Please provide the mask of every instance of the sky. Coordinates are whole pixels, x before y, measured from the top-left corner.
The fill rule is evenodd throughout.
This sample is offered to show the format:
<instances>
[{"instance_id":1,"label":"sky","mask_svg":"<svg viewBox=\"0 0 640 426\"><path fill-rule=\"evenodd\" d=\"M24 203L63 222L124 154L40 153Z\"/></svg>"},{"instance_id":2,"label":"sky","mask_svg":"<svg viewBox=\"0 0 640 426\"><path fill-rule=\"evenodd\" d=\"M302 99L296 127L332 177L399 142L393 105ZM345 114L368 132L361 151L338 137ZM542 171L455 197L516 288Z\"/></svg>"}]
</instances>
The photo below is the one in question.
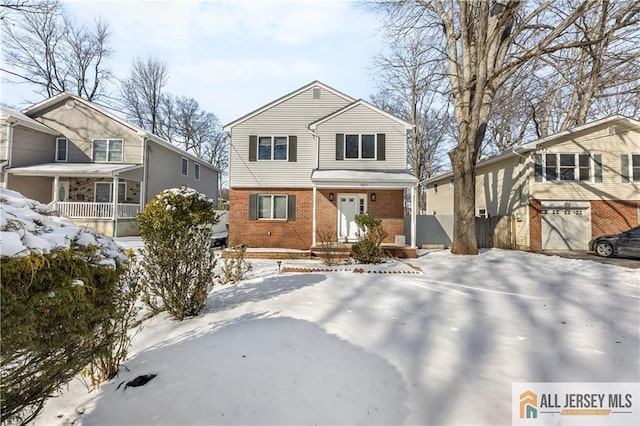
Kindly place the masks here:
<instances>
[{"instance_id":1,"label":"sky","mask_svg":"<svg viewBox=\"0 0 640 426\"><path fill-rule=\"evenodd\" d=\"M112 32L111 43L114 53L108 64L113 73L120 78L125 77L136 57L156 57L166 62L169 70L169 81L165 89L167 93L195 98L206 111L215 113L224 125L314 80L319 80L355 98L369 99L377 90L372 64L374 55L381 53L384 44L381 32L382 17L356 1L340 0L257 0L235 1L214 0L186 1L62 1L73 19L89 25L99 16L108 22ZM21 109L43 99L30 85L9 83L6 74L2 76L1 101Z\"/></svg>"}]
</instances>

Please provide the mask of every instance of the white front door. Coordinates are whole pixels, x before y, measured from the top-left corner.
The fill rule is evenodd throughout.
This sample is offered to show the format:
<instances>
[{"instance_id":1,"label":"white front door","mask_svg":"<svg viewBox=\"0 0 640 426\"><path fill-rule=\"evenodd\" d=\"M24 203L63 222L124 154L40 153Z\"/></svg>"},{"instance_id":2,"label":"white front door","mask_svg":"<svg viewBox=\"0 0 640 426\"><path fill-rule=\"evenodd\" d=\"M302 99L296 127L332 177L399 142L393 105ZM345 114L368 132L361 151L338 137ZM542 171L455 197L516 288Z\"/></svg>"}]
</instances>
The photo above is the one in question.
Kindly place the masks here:
<instances>
[{"instance_id":1,"label":"white front door","mask_svg":"<svg viewBox=\"0 0 640 426\"><path fill-rule=\"evenodd\" d=\"M357 238L357 226L354 218L359 214L364 213L366 210L365 204L366 200L366 196L362 194L338 194L338 239L340 242L349 241L355 241Z\"/></svg>"}]
</instances>

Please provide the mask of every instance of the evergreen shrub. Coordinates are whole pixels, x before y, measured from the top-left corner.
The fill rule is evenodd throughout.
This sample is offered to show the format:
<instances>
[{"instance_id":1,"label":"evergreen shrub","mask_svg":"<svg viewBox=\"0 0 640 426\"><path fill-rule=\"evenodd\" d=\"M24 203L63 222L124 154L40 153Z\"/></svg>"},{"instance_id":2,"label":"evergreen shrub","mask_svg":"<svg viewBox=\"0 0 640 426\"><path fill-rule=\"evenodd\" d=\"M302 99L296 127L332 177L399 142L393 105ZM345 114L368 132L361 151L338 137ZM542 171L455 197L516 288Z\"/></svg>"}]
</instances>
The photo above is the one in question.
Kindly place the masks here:
<instances>
[{"instance_id":1,"label":"evergreen shrub","mask_svg":"<svg viewBox=\"0 0 640 426\"><path fill-rule=\"evenodd\" d=\"M184 188L166 190L156 196L137 217L141 235L145 245L142 258L144 273L142 280L143 301L155 312L166 310L177 320L181 320L188 316L197 315L203 308L208 294L215 282L216 255L212 245L212 227L218 222L214 203L204 195L192 189Z\"/></svg>"},{"instance_id":2,"label":"evergreen shrub","mask_svg":"<svg viewBox=\"0 0 640 426\"><path fill-rule=\"evenodd\" d=\"M383 257L383 251L381 248L381 244L388 234L382 227L382 220L377 218L369 213L356 215L355 220L358 227L358 241L352 245L352 251L355 258L358 262L367 264L371 263L376 264L381 262Z\"/></svg>"}]
</instances>

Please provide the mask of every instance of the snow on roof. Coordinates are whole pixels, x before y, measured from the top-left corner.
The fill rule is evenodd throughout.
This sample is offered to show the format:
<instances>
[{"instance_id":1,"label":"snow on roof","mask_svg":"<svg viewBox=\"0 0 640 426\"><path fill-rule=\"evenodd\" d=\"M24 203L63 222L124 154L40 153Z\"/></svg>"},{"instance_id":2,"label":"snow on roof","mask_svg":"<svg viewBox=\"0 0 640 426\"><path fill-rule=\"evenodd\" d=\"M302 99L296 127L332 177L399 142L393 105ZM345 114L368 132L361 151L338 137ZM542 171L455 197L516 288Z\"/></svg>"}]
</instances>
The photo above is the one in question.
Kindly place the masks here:
<instances>
[{"instance_id":1,"label":"snow on roof","mask_svg":"<svg viewBox=\"0 0 640 426\"><path fill-rule=\"evenodd\" d=\"M385 171L353 170L342 169L338 170L314 170L311 177L311 181L318 187L363 187L404 188L415 186L418 182L416 177L404 171Z\"/></svg>"},{"instance_id":2,"label":"snow on roof","mask_svg":"<svg viewBox=\"0 0 640 426\"><path fill-rule=\"evenodd\" d=\"M116 262L125 262L126 257L114 240L101 234L97 230L76 225L71 220L54 215L48 207L38 202L24 197L18 192L0 188L0 257L23 257L33 254L39 255L49 253L55 250L94 246L98 247L98 265L116 266Z\"/></svg>"},{"instance_id":3,"label":"snow on roof","mask_svg":"<svg viewBox=\"0 0 640 426\"><path fill-rule=\"evenodd\" d=\"M14 175L33 176L74 176L79 177L83 176L94 177L108 177L117 176L121 173L143 167L142 165L136 164L79 163L46 163L37 165L12 168L8 169L8 172Z\"/></svg>"},{"instance_id":4,"label":"snow on roof","mask_svg":"<svg viewBox=\"0 0 640 426\"><path fill-rule=\"evenodd\" d=\"M58 132L48 127L17 110L2 106L0 106L0 119L10 121L14 120L21 125L35 130L54 135L58 135Z\"/></svg>"}]
</instances>

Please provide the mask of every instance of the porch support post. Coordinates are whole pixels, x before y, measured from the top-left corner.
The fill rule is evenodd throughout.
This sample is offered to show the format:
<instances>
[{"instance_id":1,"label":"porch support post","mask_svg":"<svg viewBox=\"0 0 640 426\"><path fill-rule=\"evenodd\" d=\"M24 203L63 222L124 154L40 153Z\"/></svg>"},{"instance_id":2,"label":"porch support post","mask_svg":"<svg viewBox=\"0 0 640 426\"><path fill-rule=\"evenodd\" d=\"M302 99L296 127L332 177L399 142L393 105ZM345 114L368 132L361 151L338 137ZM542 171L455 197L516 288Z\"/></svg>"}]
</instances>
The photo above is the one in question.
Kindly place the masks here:
<instances>
[{"instance_id":1,"label":"porch support post","mask_svg":"<svg viewBox=\"0 0 640 426\"><path fill-rule=\"evenodd\" d=\"M317 230L316 223L316 201L317 189L315 185L314 184L312 192L312 196L313 200L312 201L312 247L316 247L316 228Z\"/></svg>"},{"instance_id":2,"label":"porch support post","mask_svg":"<svg viewBox=\"0 0 640 426\"><path fill-rule=\"evenodd\" d=\"M54 178L53 193L52 202L54 205L59 201L58 196L59 198L59 193L60 177L56 175Z\"/></svg>"},{"instance_id":3,"label":"porch support post","mask_svg":"<svg viewBox=\"0 0 640 426\"><path fill-rule=\"evenodd\" d=\"M411 247L416 249L416 240L417 242L416 233L416 215L417 205L416 188L414 185L411 189Z\"/></svg>"},{"instance_id":4,"label":"porch support post","mask_svg":"<svg viewBox=\"0 0 640 426\"><path fill-rule=\"evenodd\" d=\"M112 191L113 213L113 237L117 237L118 215L118 176L113 176Z\"/></svg>"}]
</instances>

